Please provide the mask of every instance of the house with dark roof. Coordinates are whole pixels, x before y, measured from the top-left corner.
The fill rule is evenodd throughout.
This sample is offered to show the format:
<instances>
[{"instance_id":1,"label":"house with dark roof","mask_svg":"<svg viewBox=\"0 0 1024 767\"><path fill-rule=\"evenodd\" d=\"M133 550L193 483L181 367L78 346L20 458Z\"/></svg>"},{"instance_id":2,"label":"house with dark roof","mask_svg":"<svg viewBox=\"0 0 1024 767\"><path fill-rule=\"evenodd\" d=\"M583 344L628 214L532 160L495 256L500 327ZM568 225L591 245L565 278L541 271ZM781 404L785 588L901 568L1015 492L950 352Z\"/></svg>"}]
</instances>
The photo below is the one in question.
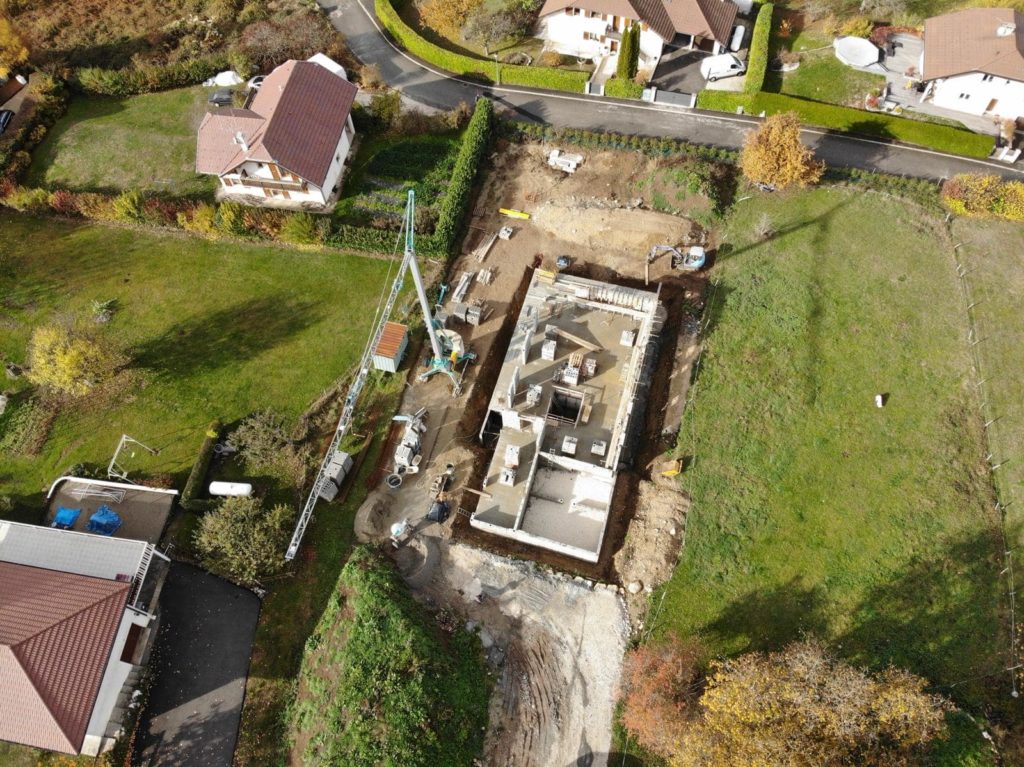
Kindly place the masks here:
<instances>
[{"instance_id":1,"label":"house with dark roof","mask_svg":"<svg viewBox=\"0 0 1024 767\"><path fill-rule=\"evenodd\" d=\"M979 116L990 116L994 120L1024 118L1024 14L1008 8L972 8L927 19L924 30L924 47L920 64L921 79L926 83L922 100L930 100L935 106Z\"/></svg>"},{"instance_id":2,"label":"house with dark roof","mask_svg":"<svg viewBox=\"0 0 1024 767\"><path fill-rule=\"evenodd\" d=\"M640 24L640 57L645 67L654 68L667 42L680 47L705 50L718 54L727 48L739 8L730 0L546 0L539 14L537 35L547 42L546 48L582 59L596 59L617 56L623 32L633 24Z\"/></svg>"},{"instance_id":3,"label":"house with dark roof","mask_svg":"<svg viewBox=\"0 0 1024 767\"><path fill-rule=\"evenodd\" d=\"M278 202L289 208L304 203L317 207L326 205L339 188L343 167L355 135L350 114L358 88L348 81L342 68L326 57L319 54L308 61L289 60L267 76L246 108L217 107L203 118L198 131L196 167L198 173L217 175L220 180L219 196L264 204Z\"/></svg>"},{"instance_id":4,"label":"house with dark roof","mask_svg":"<svg viewBox=\"0 0 1024 767\"><path fill-rule=\"evenodd\" d=\"M134 706L133 691L156 629L155 611L169 562L151 543L5 521L0 522L0 739L60 753L96 755L110 748L121 734L123 716Z\"/></svg>"}]
</instances>

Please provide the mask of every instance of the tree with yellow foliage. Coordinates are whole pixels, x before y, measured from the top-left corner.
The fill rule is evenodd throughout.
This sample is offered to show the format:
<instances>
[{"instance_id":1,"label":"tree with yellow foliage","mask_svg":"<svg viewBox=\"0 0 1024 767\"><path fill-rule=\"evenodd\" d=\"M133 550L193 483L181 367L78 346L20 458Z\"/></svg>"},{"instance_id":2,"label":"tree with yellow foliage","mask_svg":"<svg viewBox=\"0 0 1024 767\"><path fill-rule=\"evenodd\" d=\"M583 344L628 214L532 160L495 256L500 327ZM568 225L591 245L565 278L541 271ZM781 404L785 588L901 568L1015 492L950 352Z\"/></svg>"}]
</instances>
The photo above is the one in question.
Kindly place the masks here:
<instances>
[{"instance_id":1,"label":"tree with yellow foliage","mask_svg":"<svg viewBox=\"0 0 1024 767\"><path fill-rule=\"evenodd\" d=\"M684 735L674 753L666 755L673 767L709 767L723 765L734 767L839 767L856 764L877 767L907 767L921 763L925 746L945 734L945 713L953 708L943 697L926 693L927 681L906 671L890 668L875 677L839 661L817 641L802 641L770 654L754 653L712 664L705 692L700 700L700 718Z\"/></svg>"},{"instance_id":2,"label":"tree with yellow foliage","mask_svg":"<svg viewBox=\"0 0 1024 767\"><path fill-rule=\"evenodd\" d=\"M767 117L758 129L748 134L742 151L740 164L744 177L752 183L769 184L779 189L795 186L803 187L818 182L824 171L824 163L816 160L812 151L803 145L800 139L800 121L795 113L781 113Z\"/></svg>"},{"instance_id":3,"label":"tree with yellow foliage","mask_svg":"<svg viewBox=\"0 0 1024 767\"><path fill-rule=\"evenodd\" d=\"M462 30L468 19L469 15L483 4L483 0L426 0L419 7L420 16L424 24L447 38L456 41L462 36Z\"/></svg>"},{"instance_id":4,"label":"tree with yellow foliage","mask_svg":"<svg viewBox=\"0 0 1024 767\"><path fill-rule=\"evenodd\" d=\"M27 61L29 53L27 46L18 34L12 21L4 15L0 15L0 77L6 77L14 67Z\"/></svg>"},{"instance_id":5,"label":"tree with yellow foliage","mask_svg":"<svg viewBox=\"0 0 1024 767\"><path fill-rule=\"evenodd\" d=\"M96 385L110 377L124 361L122 355L105 345L89 334L59 325L45 325L35 329L30 340L28 355L29 369L26 376L34 383L60 393L78 397L86 394Z\"/></svg>"}]
</instances>

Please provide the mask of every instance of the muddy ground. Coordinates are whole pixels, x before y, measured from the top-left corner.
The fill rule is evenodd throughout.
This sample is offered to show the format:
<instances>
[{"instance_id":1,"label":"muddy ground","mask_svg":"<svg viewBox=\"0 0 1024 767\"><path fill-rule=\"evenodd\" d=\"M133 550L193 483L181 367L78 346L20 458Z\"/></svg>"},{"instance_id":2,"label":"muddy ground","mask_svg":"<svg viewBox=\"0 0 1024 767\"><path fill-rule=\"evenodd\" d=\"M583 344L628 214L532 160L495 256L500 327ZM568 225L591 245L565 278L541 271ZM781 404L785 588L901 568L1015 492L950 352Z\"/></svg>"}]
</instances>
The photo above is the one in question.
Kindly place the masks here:
<instances>
[{"instance_id":1,"label":"muddy ground","mask_svg":"<svg viewBox=\"0 0 1024 767\"><path fill-rule=\"evenodd\" d=\"M491 283L474 282L466 300L483 305L486 319L477 327L452 323L479 358L464 374L461 397L452 399L450 382L441 375L421 384L411 374L401 412L428 411L420 474L406 476L397 490L375 489L357 515L356 534L361 541L385 541L393 524L407 519L412 529L393 551L400 569L418 597L458 616L480 633L497 678L483 763L490 765L608 764L617 683L629 630L641 626L650 589L670 576L684 535L687 498L669 482L652 480L663 452L672 446L696 348L696 320L704 301L705 277L673 271L667 256L656 261L645 275L646 254L653 244L685 244L702 233L688 219L649 209L643 182L658 165L655 160L633 153L592 152L574 176L547 167L544 146L499 145L474 209L463 254L447 273L453 285L464 271L492 270ZM660 290L668 314L641 439L631 458L632 469L621 472L600 562L593 565L473 530L468 522L478 497L464 488L478 488L488 455L476 438L532 268L552 268L559 254L572 257L571 274ZM450 463L454 468L451 517L441 525L426 521L431 483ZM504 224L515 228L510 241L499 240L481 263L473 249ZM512 220L497 212L502 207L529 212L529 221ZM388 445L376 476L389 474L394 447ZM418 368L420 355L413 351L407 364Z\"/></svg>"}]
</instances>

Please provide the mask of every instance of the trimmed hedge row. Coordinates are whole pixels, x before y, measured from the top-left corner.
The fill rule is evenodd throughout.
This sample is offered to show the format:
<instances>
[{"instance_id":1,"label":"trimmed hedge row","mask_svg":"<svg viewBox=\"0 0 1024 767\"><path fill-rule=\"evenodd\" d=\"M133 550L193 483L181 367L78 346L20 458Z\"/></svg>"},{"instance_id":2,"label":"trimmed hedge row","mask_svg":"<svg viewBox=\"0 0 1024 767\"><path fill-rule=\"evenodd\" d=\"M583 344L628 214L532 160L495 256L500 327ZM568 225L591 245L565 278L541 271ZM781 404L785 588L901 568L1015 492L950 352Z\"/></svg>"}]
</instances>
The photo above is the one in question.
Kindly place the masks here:
<instances>
[{"instance_id":1,"label":"trimmed hedge row","mask_svg":"<svg viewBox=\"0 0 1024 767\"><path fill-rule=\"evenodd\" d=\"M510 121L500 121L499 128L502 137L515 142L528 141L539 141L566 144L602 150L622 150L639 151L654 157L691 157L718 162L735 163L739 157L739 152L727 149L697 145L674 139L567 128L558 128L548 125Z\"/></svg>"},{"instance_id":2,"label":"trimmed hedge row","mask_svg":"<svg viewBox=\"0 0 1024 767\"><path fill-rule=\"evenodd\" d=\"M752 34L747 63L747 69L744 90L751 94L760 92L763 88L766 75L769 55L770 39L774 6L772 3L765 3L759 9Z\"/></svg>"},{"instance_id":3,"label":"trimmed hedge row","mask_svg":"<svg viewBox=\"0 0 1024 767\"><path fill-rule=\"evenodd\" d=\"M181 495L179 502L184 509L191 511L207 511L209 503L199 499L208 470L222 426L220 420L214 420L207 428L206 435Z\"/></svg>"},{"instance_id":4,"label":"trimmed hedge row","mask_svg":"<svg viewBox=\"0 0 1024 767\"><path fill-rule=\"evenodd\" d=\"M976 158L986 158L992 151L994 138L958 128L818 102L775 93L744 94L720 91L704 91L699 94L697 106L703 109L734 113L741 105L748 114L794 112L807 124L875 138L898 140L943 152Z\"/></svg>"},{"instance_id":5,"label":"trimmed hedge row","mask_svg":"<svg viewBox=\"0 0 1024 767\"><path fill-rule=\"evenodd\" d=\"M447 255L454 251L470 199L473 185L484 154L490 144L493 115L493 104L490 99L481 98L477 102L472 116L465 132L448 187L440 206L434 233L434 246Z\"/></svg>"},{"instance_id":6,"label":"trimmed hedge row","mask_svg":"<svg viewBox=\"0 0 1024 767\"><path fill-rule=\"evenodd\" d=\"M393 4L403 0L374 0L375 12L382 25L401 46L416 56L449 72L489 83L494 83L495 62L471 57L447 50L424 39L401 19ZM545 67L502 64L499 69L502 84L541 88L582 93L589 76L586 72L577 72Z\"/></svg>"},{"instance_id":7,"label":"trimmed hedge row","mask_svg":"<svg viewBox=\"0 0 1024 767\"><path fill-rule=\"evenodd\" d=\"M118 97L124 97L200 83L230 66L228 57L224 55L213 55L160 66L152 65L143 65L135 68L114 70L94 67L80 69L75 72L72 83L75 88L86 93Z\"/></svg>"},{"instance_id":8,"label":"trimmed hedge row","mask_svg":"<svg viewBox=\"0 0 1024 767\"><path fill-rule=\"evenodd\" d=\"M608 97L627 99L640 99L643 93L644 86L632 80L626 80L616 77L608 80L605 84L604 95Z\"/></svg>"}]
</instances>

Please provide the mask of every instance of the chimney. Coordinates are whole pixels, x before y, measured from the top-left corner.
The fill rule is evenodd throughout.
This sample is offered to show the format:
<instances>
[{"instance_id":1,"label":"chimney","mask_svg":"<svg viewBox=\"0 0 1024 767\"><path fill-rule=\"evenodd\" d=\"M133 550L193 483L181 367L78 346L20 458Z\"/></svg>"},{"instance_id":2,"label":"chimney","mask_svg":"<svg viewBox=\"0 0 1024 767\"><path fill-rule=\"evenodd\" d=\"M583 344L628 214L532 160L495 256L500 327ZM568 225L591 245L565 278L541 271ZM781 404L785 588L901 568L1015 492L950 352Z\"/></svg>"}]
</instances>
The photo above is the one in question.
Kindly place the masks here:
<instances>
[{"instance_id":1,"label":"chimney","mask_svg":"<svg viewBox=\"0 0 1024 767\"><path fill-rule=\"evenodd\" d=\"M236 131L234 138L234 143L238 144L242 149L244 151L248 151L249 147L243 133L240 131Z\"/></svg>"}]
</instances>

